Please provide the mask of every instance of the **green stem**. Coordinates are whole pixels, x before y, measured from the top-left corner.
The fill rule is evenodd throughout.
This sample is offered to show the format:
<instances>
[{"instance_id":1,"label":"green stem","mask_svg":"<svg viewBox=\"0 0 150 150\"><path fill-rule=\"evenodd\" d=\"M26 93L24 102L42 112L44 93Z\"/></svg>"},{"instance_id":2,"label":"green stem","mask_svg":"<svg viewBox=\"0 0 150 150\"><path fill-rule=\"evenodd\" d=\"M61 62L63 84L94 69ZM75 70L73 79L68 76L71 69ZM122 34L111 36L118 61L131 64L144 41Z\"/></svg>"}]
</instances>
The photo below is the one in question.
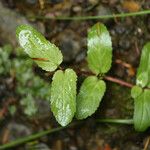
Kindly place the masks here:
<instances>
[{"instance_id":1,"label":"green stem","mask_svg":"<svg viewBox=\"0 0 150 150\"><path fill-rule=\"evenodd\" d=\"M75 125L81 122L76 122L78 123L75 123L65 127L60 127L52 129L46 130L47 131L42 131L36 134L33 134L29 136L27 136L23 138L18 139L9 143L7 143L3 145L0 146L0 150L2 150L10 148L17 146L21 144L23 144L32 140L34 140L46 135L52 133L59 131L68 127L74 126ZM133 119L98 119L97 122L105 123L109 123L124 124L133 124Z\"/></svg>"},{"instance_id":2,"label":"green stem","mask_svg":"<svg viewBox=\"0 0 150 150\"><path fill-rule=\"evenodd\" d=\"M67 16L51 17L38 16L34 16L34 18L40 19L44 19L57 20L91 20L104 19L119 18L127 17L132 16L138 16L143 15L150 14L150 10L144 10L142 11L129 13L113 14L109 15L93 16L72 16L74 17Z\"/></svg>"},{"instance_id":3,"label":"green stem","mask_svg":"<svg viewBox=\"0 0 150 150\"><path fill-rule=\"evenodd\" d=\"M108 123L122 124L133 124L133 119L98 119L97 122Z\"/></svg>"},{"instance_id":4,"label":"green stem","mask_svg":"<svg viewBox=\"0 0 150 150\"><path fill-rule=\"evenodd\" d=\"M66 127L60 127L52 129L51 129L44 131L42 131L36 134L32 134L32 135L21 138L16 140L9 143L7 143L3 145L0 146L0 150L11 148L15 146L17 146L21 144L23 144L32 140L34 140L46 135L52 133L59 131L66 128ZM76 124L72 124L68 126L67 127L70 127Z\"/></svg>"}]
</instances>

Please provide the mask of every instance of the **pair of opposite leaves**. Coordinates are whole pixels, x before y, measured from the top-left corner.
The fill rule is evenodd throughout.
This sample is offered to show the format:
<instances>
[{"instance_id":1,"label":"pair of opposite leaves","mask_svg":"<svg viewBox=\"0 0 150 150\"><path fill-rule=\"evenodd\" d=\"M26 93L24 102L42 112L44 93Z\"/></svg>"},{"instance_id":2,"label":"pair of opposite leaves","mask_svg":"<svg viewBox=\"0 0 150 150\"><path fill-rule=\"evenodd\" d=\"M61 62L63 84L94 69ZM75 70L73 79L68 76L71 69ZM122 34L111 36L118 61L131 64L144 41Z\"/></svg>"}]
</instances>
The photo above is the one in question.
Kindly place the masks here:
<instances>
[{"instance_id":1,"label":"pair of opposite leaves","mask_svg":"<svg viewBox=\"0 0 150 150\"><path fill-rule=\"evenodd\" d=\"M150 42L149 42L143 47L142 52L140 63L138 68L136 80L136 86L133 87L131 91L131 95L134 99L134 114L133 118L134 122L134 126L137 131L145 131L150 125Z\"/></svg>"},{"instance_id":2,"label":"pair of opposite leaves","mask_svg":"<svg viewBox=\"0 0 150 150\"><path fill-rule=\"evenodd\" d=\"M87 57L88 65L90 69L96 76L90 76L85 79L81 86L79 93L76 98L76 85L77 77L75 72L71 69L66 69L64 72L61 70L56 71L53 77L51 88L51 96L50 101L51 105L51 109L58 123L65 127L71 121L75 114L77 119L83 119L91 115L95 112L98 107L106 89L105 81L97 79L97 75L105 73L109 70L111 66L112 56L112 46L111 39L109 33L106 28L103 24L97 23L89 30L88 35L88 48ZM17 28L16 33L20 44L24 49L27 54L44 70L48 71L52 71L56 70L61 63L63 58L61 53L59 49L53 44L46 40L40 33L30 26L26 25L22 25Z\"/></svg>"}]
</instances>

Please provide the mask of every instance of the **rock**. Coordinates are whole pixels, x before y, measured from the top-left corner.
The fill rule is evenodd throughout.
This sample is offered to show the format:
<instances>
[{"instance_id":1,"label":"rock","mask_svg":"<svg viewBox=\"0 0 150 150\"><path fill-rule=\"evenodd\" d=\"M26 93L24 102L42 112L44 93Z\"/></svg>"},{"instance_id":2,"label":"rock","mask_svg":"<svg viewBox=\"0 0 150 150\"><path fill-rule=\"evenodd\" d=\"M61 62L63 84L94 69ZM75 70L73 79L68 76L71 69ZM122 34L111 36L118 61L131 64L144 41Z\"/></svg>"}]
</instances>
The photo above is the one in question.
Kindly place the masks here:
<instances>
[{"instance_id":1,"label":"rock","mask_svg":"<svg viewBox=\"0 0 150 150\"><path fill-rule=\"evenodd\" d=\"M18 123L14 122L10 122L7 126L5 130L4 131L3 137L7 131L8 135L7 142L18 139L19 138L24 137L30 135L31 135L32 131L25 125Z\"/></svg>"},{"instance_id":2,"label":"rock","mask_svg":"<svg viewBox=\"0 0 150 150\"><path fill-rule=\"evenodd\" d=\"M39 1L37 0L26 0L27 3L31 4L35 4Z\"/></svg>"},{"instance_id":3,"label":"rock","mask_svg":"<svg viewBox=\"0 0 150 150\"><path fill-rule=\"evenodd\" d=\"M70 150L77 150L77 147L72 145L72 146L69 147Z\"/></svg>"},{"instance_id":4,"label":"rock","mask_svg":"<svg viewBox=\"0 0 150 150\"><path fill-rule=\"evenodd\" d=\"M93 5L97 4L99 1L97 0L88 0L89 3Z\"/></svg>"},{"instance_id":5,"label":"rock","mask_svg":"<svg viewBox=\"0 0 150 150\"><path fill-rule=\"evenodd\" d=\"M59 35L57 40L59 41L59 47L63 54L64 60L64 61L69 62L76 58L76 57L79 52L81 48L81 47L80 43L79 38L76 34L76 33L71 30L65 30L64 32Z\"/></svg>"},{"instance_id":6,"label":"rock","mask_svg":"<svg viewBox=\"0 0 150 150\"><path fill-rule=\"evenodd\" d=\"M109 3L111 6L116 5L117 4L119 0L110 0Z\"/></svg>"},{"instance_id":7,"label":"rock","mask_svg":"<svg viewBox=\"0 0 150 150\"><path fill-rule=\"evenodd\" d=\"M127 37L123 37L125 38L121 38L119 42L119 47L124 50L126 50L130 48L131 44L129 40L128 41Z\"/></svg>"},{"instance_id":8,"label":"rock","mask_svg":"<svg viewBox=\"0 0 150 150\"><path fill-rule=\"evenodd\" d=\"M44 143L40 143L36 145L35 148L36 149L37 149L50 150L50 148Z\"/></svg>"},{"instance_id":9,"label":"rock","mask_svg":"<svg viewBox=\"0 0 150 150\"><path fill-rule=\"evenodd\" d=\"M74 6L73 9L73 11L77 13L82 11L82 10L81 6Z\"/></svg>"},{"instance_id":10,"label":"rock","mask_svg":"<svg viewBox=\"0 0 150 150\"><path fill-rule=\"evenodd\" d=\"M36 102L38 109L36 116L39 118L43 118L48 116L49 115L50 117L50 105L48 101L39 99L37 100L36 101Z\"/></svg>"},{"instance_id":11,"label":"rock","mask_svg":"<svg viewBox=\"0 0 150 150\"><path fill-rule=\"evenodd\" d=\"M126 29L125 26L124 26L120 24L119 24L115 26L115 29L116 33L121 34L125 33Z\"/></svg>"},{"instance_id":12,"label":"rock","mask_svg":"<svg viewBox=\"0 0 150 150\"><path fill-rule=\"evenodd\" d=\"M26 144L25 149L26 150L32 149L37 150L50 150L50 148L44 143L37 143L39 144L32 145Z\"/></svg>"},{"instance_id":13,"label":"rock","mask_svg":"<svg viewBox=\"0 0 150 150\"><path fill-rule=\"evenodd\" d=\"M53 3L60 3L64 1L65 0L48 0L48 2Z\"/></svg>"},{"instance_id":14,"label":"rock","mask_svg":"<svg viewBox=\"0 0 150 150\"><path fill-rule=\"evenodd\" d=\"M109 8L107 7L103 7L105 6L101 5L97 7L97 14L96 15L100 16L107 15L111 14L111 12Z\"/></svg>"},{"instance_id":15,"label":"rock","mask_svg":"<svg viewBox=\"0 0 150 150\"><path fill-rule=\"evenodd\" d=\"M1 0L2 2L5 6L10 8L14 8L15 4L14 6L14 1L12 0Z\"/></svg>"},{"instance_id":16,"label":"rock","mask_svg":"<svg viewBox=\"0 0 150 150\"><path fill-rule=\"evenodd\" d=\"M85 50L80 52L77 54L77 55L76 59L75 59L77 63L78 63L82 61L86 58L86 55L87 51Z\"/></svg>"},{"instance_id":17,"label":"rock","mask_svg":"<svg viewBox=\"0 0 150 150\"><path fill-rule=\"evenodd\" d=\"M45 31L41 25L39 26L36 24L32 24L27 21L26 18L20 15L16 12L15 12L12 10L3 6L2 2L0 2L0 34L1 32L0 37L2 42L8 42L12 44L14 46L16 46L17 42L16 37L16 32L15 34L16 28L17 26L23 24L33 25L36 28L41 32L41 31Z\"/></svg>"}]
</instances>

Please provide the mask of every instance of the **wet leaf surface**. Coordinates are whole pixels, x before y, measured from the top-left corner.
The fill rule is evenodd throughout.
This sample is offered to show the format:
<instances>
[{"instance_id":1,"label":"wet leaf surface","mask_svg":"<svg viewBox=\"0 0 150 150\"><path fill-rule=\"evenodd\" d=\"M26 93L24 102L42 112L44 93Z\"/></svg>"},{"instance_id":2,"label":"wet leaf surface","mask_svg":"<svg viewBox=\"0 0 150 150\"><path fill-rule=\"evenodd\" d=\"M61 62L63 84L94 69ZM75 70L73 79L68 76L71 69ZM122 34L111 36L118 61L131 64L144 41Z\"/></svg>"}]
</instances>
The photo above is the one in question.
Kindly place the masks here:
<instances>
[{"instance_id":1,"label":"wet leaf surface","mask_svg":"<svg viewBox=\"0 0 150 150\"><path fill-rule=\"evenodd\" d=\"M144 86L150 87L150 42L146 44L142 50L141 58L140 60L140 64L138 68L137 75L136 84L141 86L142 87L146 87Z\"/></svg>"},{"instance_id":2,"label":"wet leaf surface","mask_svg":"<svg viewBox=\"0 0 150 150\"><path fill-rule=\"evenodd\" d=\"M62 55L58 48L53 44L48 41L48 39L47 41L43 35L30 26L26 25L21 25L17 28L16 32L17 38L18 36L19 43L21 46L25 51L38 65L40 67L44 70L48 71L52 71L56 70L57 67L61 64L62 60Z\"/></svg>"},{"instance_id":3,"label":"wet leaf surface","mask_svg":"<svg viewBox=\"0 0 150 150\"><path fill-rule=\"evenodd\" d=\"M142 94L135 98L134 103L135 106L134 111L134 126L137 131L141 131L142 132L146 130L150 125L150 108L149 110L150 102L150 90L144 90L142 93Z\"/></svg>"},{"instance_id":4,"label":"wet leaf surface","mask_svg":"<svg viewBox=\"0 0 150 150\"><path fill-rule=\"evenodd\" d=\"M101 101L105 92L106 88L105 82L102 80L98 80L98 78L94 76L90 76L85 79L81 86L79 94L77 96L77 107L76 118L79 119L83 119L87 118L87 117L92 115L97 109L98 108Z\"/></svg>"},{"instance_id":5,"label":"wet leaf surface","mask_svg":"<svg viewBox=\"0 0 150 150\"><path fill-rule=\"evenodd\" d=\"M64 39L63 32L70 30L72 31L71 36L77 37L74 41L72 45L78 44L77 48L69 48L67 43L66 52L70 63L61 64L65 67L69 65L74 68L83 68L83 70L87 70L85 58L85 54L87 51L87 45L86 41L87 33L87 29L96 23L96 21L88 20L90 21L63 21L47 20L42 17L71 16L82 16L108 14L123 13L130 10L123 8L123 2L116 0L104 1L92 0L83 1L79 0L75 1L66 0L59 3L55 4L50 0L44 0L44 9L42 10L38 1L39 0L34 1L32 0L33 4L27 0L23 1L17 0L2 0L0 6L0 33L1 31L0 39L0 46L10 42L16 44L15 31L16 26L20 23L29 22L42 25L42 32L44 27L46 30L45 35L48 40L59 46L66 44ZM107 90L100 107L94 115L84 120L82 124L75 127L65 129L52 135L48 135L34 141L21 145L14 149L33 149L46 148L59 150L60 148L74 150L80 149L91 150L95 150L108 148L108 144L112 149L123 150L121 149L140 150L146 145L149 134L149 129L142 133L137 133L132 126L105 124L96 123L95 119L104 118L132 118L133 114L133 99L131 98L130 89L125 88L109 82L107 82ZM133 17L129 17L122 19L117 18L105 20L99 20L106 25L111 35L113 47L113 60L112 69L108 74L132 83L135 83L135 73L131 73L128 67L130 65L135 70L138 68L141 49L145 43L149 41L150 19L148 15ZM46 107L41 104L44 100L40 99L40 108L45 115L44 115L39 118L25 116L23 112L24 111L20 105L21 100L20 96L16 91L18 84L15 80L16 78L15 71L8 67L4 70L12 73L4 75L0 75L0 114L2 111L2 117L0 121L0 137L5 134L4 142L7 138L7 134L14 135L14 131L7 133L6 129L11 121L13 121L17 124L23 124L36 133L42 130L52 128L56 126L56 121L54 117L46 111L49 107L48 102ZM17 109L15 115L11 115L8 110L12 104L6 105L10 96L14 97L18 103L15 105ZM43 78L45 74L36 65L28 67L33 71L31 79L35 79L34 75L38 75ZM149 1L138 1L138 5L140 5L140 10L150 9L150 5ZM38 91L39 79L34 82L30 81L25 84L30 87L34 85L34 88ZM7 62L18 59L15 48L9 57ZM49 86L52 74L48 72L47 76L48 80L46 80ZM46 90L40 90L37 95L45 94ZM79 86L85 77L80 75ZM80 52L76 55L81 59L77 62L75 56L76 52ZM121 60L124 63L116 64L117 59ZM22 63L21 58L19 58L20 64ZM24 87L20 90L25 92ZM39 101L35 99L36 105ZM21 131L22 136L26 134ZM69 35L65 34L69 40ZM23 76L27 75L27 70ZM133 7L131 6L131 11L133 11ZM4 66L8 66L6 62ZM30 92L30 88L26 91ZM17 136L13 138L17 140ZM60 33L62 38L59 38ZM2 4L5 4L5 8ZM20 56L24 58L25 56ZM19 75L20 76L22 68ZM2 138L0 140L1 144Z\"/></svg>"},{"instance_id":6,"label":"wet leaf surface","mask_svg":"<svg viewBox=\"0 0 150 150\"><path fill-rule=\"evenodd\" d=\"M76 83L77 77L75 72L71 69L66 69L65 72L59 70L54 74L52 83L51 92L50 102L51 104L51 109L55 117L59 124L60 124L63 126L65 126L71 122L76 110Z\"/></svg>"},{"instance_id":7,"label":"wet leaf surface","mask_svg":"<svg viewBox=\"0 0 150 150\"><path fill-rule=\"evenodd\" d=\"M94 74L105 73L110 69L112 60L112 47L111 38L107 29L104 24L98 23L89 29L88 34L88 46L87 57L88 65L92 72L96 73Z\"/></svg>"}]
</instances>

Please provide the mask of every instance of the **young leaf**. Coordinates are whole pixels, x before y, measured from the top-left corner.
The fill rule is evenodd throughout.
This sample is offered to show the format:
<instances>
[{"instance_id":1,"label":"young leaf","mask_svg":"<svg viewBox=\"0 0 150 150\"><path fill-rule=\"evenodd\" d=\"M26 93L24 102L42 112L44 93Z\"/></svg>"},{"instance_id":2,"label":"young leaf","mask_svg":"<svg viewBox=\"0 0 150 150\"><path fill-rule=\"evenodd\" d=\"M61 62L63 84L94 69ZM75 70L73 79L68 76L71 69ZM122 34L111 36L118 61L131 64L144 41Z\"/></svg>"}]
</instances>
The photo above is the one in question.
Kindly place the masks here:
<instances>
[{"instance_id":1,"label":"young leaf","mask_svg":"<svg viewBox=\"0 0 150 150\"><path fill-rule=\"evenodd\" d=\"M106 89L106 86L104 81L102 80L98 80L98 78L94 76L89 76L91 77L87 77L84 81L80 89L80 91L77 97L77 105L76 118L78 119L82 119L86 118L94 113L97 109L101 101L103 96Z\"/></svg>"},{"instance_id":2,"label":"young leaf","mask_svg":"<svg viewBox=\"0 0 150 150\"><path fill-rule=\"evenodd\" d=\"M142 87L146 87L144 86L150 87L150 42L146 44L142 50L142 53L139 67L137 73L137 77L136 84Z\"/></svg>"},{"instance_id":3,"label":"young leaf","mask_svg":"<svg viewBox=\"0 0 150 150\"><path fill-rule=\"evenodd\" d=\"M44 70L49 71L53 71L61 64L62 60L62 55L58 48L53 44L46 40L44 36L32 27L27 25L21 25L17 27L16 33L17 37L21 46L23 47L25 51L38 65L40 67Z\"/></svg>"},{"instance_id":4,"label":"young leaf","mask_svg":"<svg viewBox=\"0 0 150 150\"><path fill-rule=\"evenodd\" d=\"M55 117L59 124L60 124L63 126L65 126L70 123L72 119L74 116L76 109L76 83L77 77L75 73L72 69L66 69L65 72L59 70L54 74L52 83L51 92L51 109Z\"/></svg>"},{"instance_id":5,"label":"young leaf","mask_svg":"<svg viewBox=\"0 0 150 150\"><path fill-rule=\"evenodd\" d=\"M142 92L142 88L138 86L134 86L131 90L131 94L132 98L136 98L136 97L140 96L140 95Z\"/></svg>"},{"instance_id":6,"label":"young leaf","mask_svg":"<svg viewBox=\"0 0 150 150\"><path fill-rule=\"evenodd\" d=\"M104 73L108 72L109 68L110 69L112 61L112 47L111 38L107 29L103 24L99 23L96 23L88 32L88 48L87 57L88 65L92 72L96 73L94 74Z\"/></svg>"},{"instance_id":7,"label":"young leaf","mask_svg":"<svg viewBox=\"0 0 150 150\"><path fill-rule=\"evenodd\" d=\"M150 128L150 90L145 89L143 93L139 96L135 98L134 103L135 107L134 108L134 126L137 131L141 131L141 132L146 130L149 126Z\"/></svg>"}]
</instances>

